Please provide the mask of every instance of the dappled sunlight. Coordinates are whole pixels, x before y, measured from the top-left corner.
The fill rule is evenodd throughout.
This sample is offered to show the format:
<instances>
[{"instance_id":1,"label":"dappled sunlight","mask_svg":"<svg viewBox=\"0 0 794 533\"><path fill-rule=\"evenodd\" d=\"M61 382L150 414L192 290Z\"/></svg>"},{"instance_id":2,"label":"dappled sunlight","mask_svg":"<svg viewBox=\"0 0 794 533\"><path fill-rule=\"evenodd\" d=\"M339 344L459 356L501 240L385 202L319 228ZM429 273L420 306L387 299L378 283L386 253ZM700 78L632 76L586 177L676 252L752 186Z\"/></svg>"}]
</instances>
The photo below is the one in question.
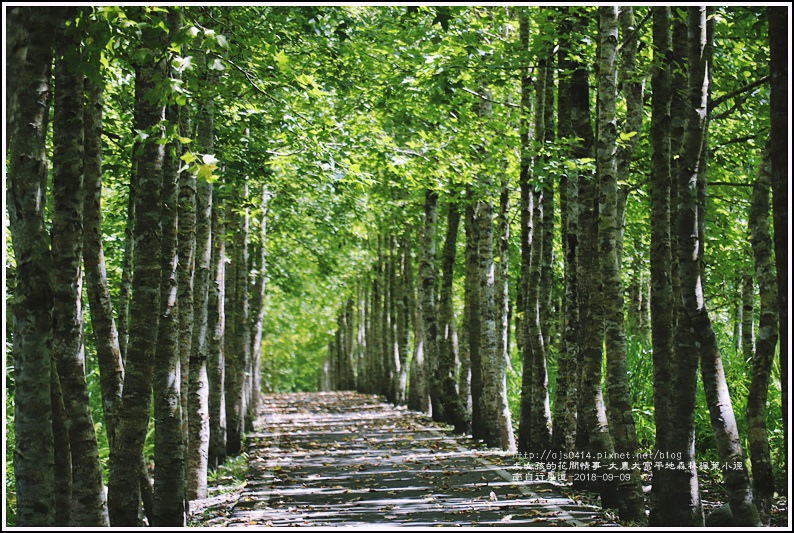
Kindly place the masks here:
<instances>
[{"instance_id":1,"label":"dappled sunlight","mask_svg":"<svg viewBox=\"0 0 794 533\"><path fill-rule=\"evenodd\" d=\"M264 399L265 410L249 440L250 480L232 514L230 525L350 525L387 526L400 525L425 526L443 523L454 525L582 525L602 522L597 509L578 505L562 495L554 484L514 482L509 471L513 456L502 451L481 449L468 437L454 436L446 426L435 424L422 414L379 402L376 397L346 392L268 396Z\"/></svg>"}]
</instances>

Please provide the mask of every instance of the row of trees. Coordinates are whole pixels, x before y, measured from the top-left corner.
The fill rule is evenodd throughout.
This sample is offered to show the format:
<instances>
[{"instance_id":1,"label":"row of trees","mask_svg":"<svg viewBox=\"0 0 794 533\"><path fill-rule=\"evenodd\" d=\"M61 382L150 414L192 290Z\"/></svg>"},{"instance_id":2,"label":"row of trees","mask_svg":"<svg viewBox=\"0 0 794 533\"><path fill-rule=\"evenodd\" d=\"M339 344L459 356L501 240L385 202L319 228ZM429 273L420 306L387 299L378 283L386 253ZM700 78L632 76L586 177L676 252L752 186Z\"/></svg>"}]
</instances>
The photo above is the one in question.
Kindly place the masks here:
<instances>
[{"instance_id":1,"label":"row of trees","mask_svg":"<svg viewBox=\"0 0 794 533\"><path fill-rule=\"evenodd\" d=\"M533 68L521 67L520 106L512 106L509 90L496 100L486 81L478 81L470 114L444 101L472 143L466 157L473 161L471 175L433 181L422 191L423 213L412 216L404 206L411 201L394 197L395 185L387 192L400 206L397 221L383 221L370 243L373 265L358 278L347 302L338 309L336 334L330 344L320 387L383 394L390 401L407 405L501 449L540 454L546 450L570 457L636 457L639 450L627 366L624 239L627 197L643 188L650 198L649 325L653 360L654 449L665 457L680 457L687 469L654 468L650 523L657 525L703 525L695 449L696 389L699 369L720 461L741 469L722 469L735 525L768 523L774 488L766 415L767 392L779 335L782 355L787 341L785 294L785 206L786 161L774 170L771 161L788 133L774 113L764 157L757 164L748 219L755 276L761 293L758 342L745 341L753 366L747 402L747 436L753 475L750 483L713 320L705 304L706 184L710 161L709 122L726 117L714 111L730 100L744 98L768 77L715 97L711 91L714 68L715 9L695 6L686 9L652 8L637 19L631 7L601 7L597 10L572 8L519 11L518 59ZM605 505L619 507L622 522L645 523L646 515L640 472L632 470L626 481L581 484L599 492ZM494 104L509 109L500 116L521 138L517 168L509 168L503 152L487 153L488 141L476 134L491 127ZM522 366L517 439L513 433L506 380L510 357L510 313ZM785 91L777 30L769 25L772 106ZM554 410L550 409L548 366L553 343L556 359ZM409 153L430 173L441 161L429 151ZM770 184L776 199L774 251L768 223ZM483 26L496 35L511 21L492 14ZM519 228L519 257L509 254L511 226ZM587 60L589 35L597 40L597 60ZM640 167L634 163L638 144L651 159ZM654 52L643 62L638 52L649 43ZM752 333L752 295L745 329ZM512 199L509 185L518 182L519 200ZM643 315L629 309L628 320L643 321ZM444 238L438 220L446 207ZM466 239L458 245L462 217ZM597 37L589 30L597 17ZM772 8L768 17L784 18ZM462 305L455 305L455 285ZM562 253L555 269L553 254ZM555 302L554 285L562 287ZM459 247L464 260L455 262Z\"/></svg>"},{"instance_id":2,"label":"row of trees","mask_svg":"<svg viewBox=\"0 0 794 533\"><path fill-rule=\"evenodd\" d=\"M137 526L145 517L152 526L185 526L188 500L207 497L207 469L242 451L244 431L251 431L260 389L258 380L265 283L265 217L268 196L261 169L245 169L259 174L252 179L227 166L224 182L218 182L214 119L217 89L211 54L228 46L223 37L203 27L202 12L151 8L15 8L9 9L9 140L8 207L14 258L13 321L14 467L18 526ZM104 254L107 231L103 228L102 187L119 187L129 177L121 286L111 291ZM84 344L93 348L99 369L103 424L95 426L90 405ZM109 448L106 494L95 427L103 427ZM153 480L144 451L152 412L154 428ZM90 330L83 322L83 282L90 308ZM119 152L103 153L103 138L117 140ZM104 160L128 170L120 176L102 169ZM259 191L248 198L247 182L258 182ZM116 311L110 292L120 295ZM52 130L52 156L46 139ZM47 168L52 160L51 186Z\"/></svg>"},{"instance_id":3,"label":"row of trees","mask_svg":"<svg viewBox=\"0 0 794 533\"><path fill-rule=\"evenodd\" d=\"M746 471L724 473L737 521L756 524L753 504L766 521L772 463L785 465L785 449L769 428L787 418L786 358L774 370L774 350L787 354L785 17L783 8L642 8L320 7L190 7L12 8L8 9L8 297L13 368L8 368L7 403L14 415L6 435L14 446L13 485L18 525L138 525L142 508L150 525L183 525L187 500L205 494L207 470L238 451L255 415L260 384L268 391L305 389L320 386L384 394L504 449L634 453L640 445L692 460L718 436L721 461L742 461L738 438L748 435L754 498L751 506ZM656 469L651 520L658 524L701 524L697 471ZM753 271L760 290L741 307L752 378L743 393L745 361L729 357L743 276ZM643 521L639 476L619 485L595 484L609 506L619 501L624 521ZM773 186L774 246L769 239L766 176ZM727 389L746 403L748 416L734 420ZM653 389L643 398L641 365L653 374ZM702 431L706 403L715 426ZM752 221L754 258L744 233ZM760 156L769 138L769 164Z\"/></svg>"}]
</instances>

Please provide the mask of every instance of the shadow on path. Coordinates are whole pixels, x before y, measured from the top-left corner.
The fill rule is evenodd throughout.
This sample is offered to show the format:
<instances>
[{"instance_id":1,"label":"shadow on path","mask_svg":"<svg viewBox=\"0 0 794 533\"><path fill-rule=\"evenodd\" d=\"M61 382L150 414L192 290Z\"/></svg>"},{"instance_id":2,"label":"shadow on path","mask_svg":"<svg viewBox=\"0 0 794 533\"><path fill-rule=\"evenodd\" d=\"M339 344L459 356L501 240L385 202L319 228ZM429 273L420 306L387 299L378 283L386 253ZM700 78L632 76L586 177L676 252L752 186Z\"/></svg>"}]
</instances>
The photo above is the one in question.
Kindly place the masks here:
<instances>
[{"instance_id":1,"label":"shadow on path","mask_svg":"<svg viewBox=\"0 0 794 533\"><path fill-rule=\"evenodd\" d=\"M267 395L263 398L264 410L256 425L259 430L248 438L249 470L248 481L229 517L228 526L433 526L573 526L607 524L597 508L579 505L562 495L554 483L513 481L514 457L503 452L476 448L470 438L454 436L448 427L433 423L424 415L384 403L376 397L349 392Z\"/></svg>"}]
</instances>

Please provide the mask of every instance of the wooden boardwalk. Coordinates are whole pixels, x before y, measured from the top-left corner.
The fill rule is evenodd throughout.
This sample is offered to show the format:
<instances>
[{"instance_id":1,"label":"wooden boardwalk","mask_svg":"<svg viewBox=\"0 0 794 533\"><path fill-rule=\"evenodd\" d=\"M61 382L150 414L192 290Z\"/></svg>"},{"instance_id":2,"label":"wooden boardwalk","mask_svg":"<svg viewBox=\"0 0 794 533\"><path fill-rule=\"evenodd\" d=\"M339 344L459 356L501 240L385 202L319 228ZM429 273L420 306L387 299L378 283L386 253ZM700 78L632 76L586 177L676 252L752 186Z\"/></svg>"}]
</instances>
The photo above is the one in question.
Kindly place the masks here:
<instances>
[{"instance_id":1,"label":"wooden boardwalk","mask_svg":"<svg viewBox=\"0 0 794 533\"><path fill-rule=\"evenodd\" d=\"M478 448L471 439L454 435L445 427L434 423L422 414L389 405L372 396L348 392L264 396L264 412L257 422L258 431L248 439L249 469L248 482L231 512L227 526L491 526L576 526L606 524L597 508L579 505L562 495L554 483L514 481L515 457L501 452Z\"/></svg>"}]
</instances>

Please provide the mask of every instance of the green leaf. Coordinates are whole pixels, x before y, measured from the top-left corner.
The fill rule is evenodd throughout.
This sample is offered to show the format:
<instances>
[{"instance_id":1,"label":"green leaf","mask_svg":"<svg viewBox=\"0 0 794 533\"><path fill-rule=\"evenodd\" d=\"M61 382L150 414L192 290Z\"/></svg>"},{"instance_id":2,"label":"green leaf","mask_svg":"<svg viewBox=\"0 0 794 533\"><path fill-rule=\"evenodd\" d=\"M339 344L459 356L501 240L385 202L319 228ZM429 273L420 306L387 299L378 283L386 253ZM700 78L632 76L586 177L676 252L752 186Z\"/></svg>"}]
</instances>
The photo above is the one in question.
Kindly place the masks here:
<instances>
[{"instance_id":1,"label":"green leaf","mask_svg":"<svg viewBox=\"0 0 794 533\"><path fill-rule=\"evenodd\" d=\"M186 152L179 158L183 161L188 164L193 163L196 159L196 158L194 154L190 152Z\"/></svg>"},{"instance_id":2,"label":"green leaf","mask_svg":"<svg viewBox=\"0 0 794 533\"><path fill-rule=\"evenodd\" d=\"M275 62L280 70L284 70L287 66L289 62L289 59L283 51L279 51L274 57Z\"/></svg>"},{"instance_id":3,"label":"green leaf","mask_svg":"<svg viewBox=\"0 0 794 533\"><path fill-rule=\"evenodd\" d=\"M638 133L637 131L627 132L629 133L621 132L620 135L620 139L623 141L628 141Z\"/></svg>"}]
</instances>

